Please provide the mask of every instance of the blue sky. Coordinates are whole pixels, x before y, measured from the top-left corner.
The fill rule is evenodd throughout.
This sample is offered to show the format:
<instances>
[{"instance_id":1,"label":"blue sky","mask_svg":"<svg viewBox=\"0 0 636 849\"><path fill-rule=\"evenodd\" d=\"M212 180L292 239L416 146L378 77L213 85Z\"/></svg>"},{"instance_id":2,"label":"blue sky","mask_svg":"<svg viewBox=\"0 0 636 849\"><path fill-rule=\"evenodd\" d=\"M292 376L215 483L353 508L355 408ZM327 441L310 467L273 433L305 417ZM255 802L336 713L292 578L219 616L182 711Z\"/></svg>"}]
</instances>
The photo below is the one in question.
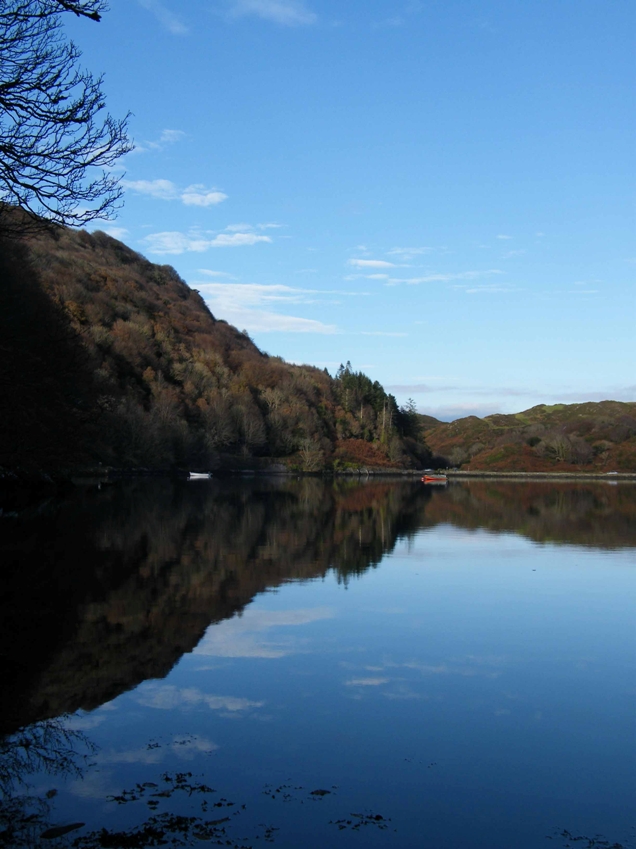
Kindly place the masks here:
<instances>
[{"instance_id":1,"label":"blue sky","mask_svg":"<svg viewBox=\"0 0 636 849\"><path fill-rule=\"evenodd\" d=\"M636 6L628 0L420 0L348 0L114 0L102 23L66 21L89 69L104 73L109 111L119 117L129 109L136 150L125 158L126 202L116 221L100 226L156 262L170 264L205 297L214 314L246 330L264 351L331 370L348 360L390 389L401 403L413 396L420 410L444 418L521 410L539 403L636 398L634 187Z\"/></svg>"}]
</instances>

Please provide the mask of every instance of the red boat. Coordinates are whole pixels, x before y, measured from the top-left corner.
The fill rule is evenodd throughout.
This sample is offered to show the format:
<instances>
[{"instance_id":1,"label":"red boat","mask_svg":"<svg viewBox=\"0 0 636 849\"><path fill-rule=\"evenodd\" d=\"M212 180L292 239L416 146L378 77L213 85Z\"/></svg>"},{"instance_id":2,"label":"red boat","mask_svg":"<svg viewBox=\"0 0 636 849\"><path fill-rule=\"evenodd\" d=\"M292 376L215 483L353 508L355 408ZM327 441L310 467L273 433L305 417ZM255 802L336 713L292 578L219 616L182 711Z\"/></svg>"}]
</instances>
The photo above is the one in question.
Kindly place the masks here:
<instances>
[{"instance_id":1,"label":"red boat","mask_svg":"<svg viewBox=\"0 0 636 849\"><path fill-rule=\"evenodd\" d=\"M421 480L423 482L429 484L443 484L447 483L447 476L443 474L429 473L425 473Z\"/></svg>"}]
</instances>

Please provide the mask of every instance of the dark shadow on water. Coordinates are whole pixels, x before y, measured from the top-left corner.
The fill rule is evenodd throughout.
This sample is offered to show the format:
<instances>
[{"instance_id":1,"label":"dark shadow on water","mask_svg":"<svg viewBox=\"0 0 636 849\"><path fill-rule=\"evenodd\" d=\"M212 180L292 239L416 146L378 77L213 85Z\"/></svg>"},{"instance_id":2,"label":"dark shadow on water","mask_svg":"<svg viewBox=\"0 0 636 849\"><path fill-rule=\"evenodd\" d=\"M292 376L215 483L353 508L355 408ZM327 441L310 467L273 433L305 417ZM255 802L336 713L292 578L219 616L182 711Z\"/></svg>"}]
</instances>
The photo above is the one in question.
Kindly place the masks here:
<instances>
[{"instance_id":1,"label":"dark shadow on water","mask_svg":"<svg viewBox=\"0 0 636 849\"><path fill-rule=\"evenodd\" d=\"M3 685L0 696L0 733L9 733L27 724L82 709L91 710L149 678L164 678L183 654L194 649L209 625L239 613L257 594L287 582L318 579L332 569L344 583L378 565L399 539L444 522L465 529L516 532L536 541L612 548L636 545L636 487L571 484L469 482L433 490L418 483L337 480L334 484L306 477L298 480L214 481L183 483L143 480L76 490L67 497L11 512L0 520L0 557L3 563L0 604L0 646Z\"/></svg>"},{"instance_id":2,"label":"dark shadow on water","mask_svg":"<svg viewBox=\"0 0 636 849\"><path fill-rule=\"evenodd\" d=\"M0 657L2 665L0 696L0 846L152 846L165 839L178 846L207 840L237 847L249 845L230 831L242 799L230 805L189 773L156 776L156 786L124 790L113 805L156 795L163 800L185 793L201 798L201 815L190 817L151 805L147 819L125 832L78 832L81 823L50 823L50 799L29 794L28 778L36 772L80 776L90 744L82 734L68 730L62 717L79 709L92 710L147 679L165 677L184 653L192 651L210 625L240 613L256 595L291 581L316 581L332 570L343 583L361 578L403 539L441 524L472 531L517 533L532 541L611 549L636 546L636 486L475 481L431 489L415 482L304 479L182 482L140 480L78 490L37 504L12 504L0 496ZM384 811L341 812L329 822L334 832L391 830ZM552 846L615 849L628 845L560 830L550 837ZM275 827L268 823L259 840L273 842Z\"/></svg>"}]
</instances>

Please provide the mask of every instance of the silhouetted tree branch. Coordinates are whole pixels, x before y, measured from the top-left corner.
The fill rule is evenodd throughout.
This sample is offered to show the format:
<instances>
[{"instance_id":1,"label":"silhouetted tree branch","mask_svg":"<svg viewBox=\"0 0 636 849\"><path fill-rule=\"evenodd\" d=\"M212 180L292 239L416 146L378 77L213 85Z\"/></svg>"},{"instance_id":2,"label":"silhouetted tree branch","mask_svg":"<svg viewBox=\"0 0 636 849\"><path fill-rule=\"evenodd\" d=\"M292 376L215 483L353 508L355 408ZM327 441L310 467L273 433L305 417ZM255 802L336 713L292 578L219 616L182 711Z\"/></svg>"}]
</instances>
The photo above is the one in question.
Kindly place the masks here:
<instances>
[{"instance_id":1,"label":"silhouetted tree branch","mask_svg":"<svg viewBox=\"0 0 636 849\"><path fill-rule=\"evenodd\" d=\"M119 176L112 174L111 166L133 147L127 136L127 117L119 121L104 113L105 105L101 76L96 78L79 67L80 50L62 34L61 12L66 11L98 21L105 6L103 0L13 0L0 5L0 229L7 229L9 206L19 206L33 219L39 216L58 224L80 226L98 218L109 218L118 207L122 192Z\"/></svg>"}]
</instances>

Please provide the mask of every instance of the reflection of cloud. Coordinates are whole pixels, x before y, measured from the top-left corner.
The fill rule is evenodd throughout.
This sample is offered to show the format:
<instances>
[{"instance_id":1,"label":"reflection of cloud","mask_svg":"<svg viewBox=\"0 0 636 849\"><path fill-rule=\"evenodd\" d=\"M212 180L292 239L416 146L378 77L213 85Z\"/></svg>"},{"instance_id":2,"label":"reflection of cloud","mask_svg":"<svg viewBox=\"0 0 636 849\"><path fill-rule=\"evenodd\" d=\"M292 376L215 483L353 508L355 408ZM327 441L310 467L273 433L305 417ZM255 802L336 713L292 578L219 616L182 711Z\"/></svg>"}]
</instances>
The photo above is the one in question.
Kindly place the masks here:
<instances>
[{"instance_id":1,"label":"reflection of cloud","mask_svg":"<svg viewBox=\"0 0 636 849\"><path fill-rule=\"evenodd\" d=\"M368 677L366 678L357 678L351 679L345 682L345 686L379 686L390 682L391 678L373 677Z\"/></svg>"},{"instance_id":2,"label":"reflection of cloud","mask_svg":"<svg viewBox=\"0 0 636 849\"><path fill-rule=\"evenodd\" d=\"M64 724L65 728L74 731L86 731L97 727L107 719L107 715L95 712L93 713L83 713L81 712L65 719Z\"/></svg>"},{"instance_id":3,"label":"reflection of cloud","mask_svg":"<svg viewBox=\"0 0 636 849\"><path fill-rule=\"evenodd\" d=\"M465 677L472 677L481 676L491 678L497 678L501 673L492 669L503 666L506 662L503 658L468 656L463 658L435 664L429 664L413 661L395 664L387 663L386 668L414 669L424 675L459 675Z\"/></svg>"},{"instance_id":4,"label":"reflection of cloud","mask_svg":"<svg viewBox=\"0 0 636 849\"><path fill-rule=\"evenodd\" d=\"M122 788L114 782L112 771L108 770L101 771L91 770L82 778L72 782L69 787L69 792L74 796L89 799L95 799L103 802L106 797L119 793Z\"/></svg>"},{"instance_id":5,"label":"reflection of cloud","mask_svg":"<svg viewBox=\"0 0 636 849\"><path fill-rule=\"evenodd\" d=\"M203 705L212 710L223 710L231 712L239 712L262 706L265 703L229 696L220 696L203 693L198 688L179 688L169 685L154 683L147 683L140 686L135 693L135 700L143 706L166 710L184 709Z\"/></svg>"},{"instance_id":6,"label":"reflection of cloud","mask_svg":"<svg viewBox=\"0 0 636 849\"><path fill-rule=\"evenodd\" d=\"M403 688L395 692L387 692L383 693L383 696L390 700L428 700L428 696L424 694L416 693L405 688Z\"/></svg>"},{"instance_id":7,"label":"reflection of cloud","mask_svg":"<svg viewBox=\"0 0 636 849\"><path fill-rule=\"evenodd\" d=\"M193 653L201 655L223 657L279 658L305 650L301 648L298 639L291 638L272 640L259 636L273 629L284 627L298 627L334 617L333 611L328 608L313 608L282 611L246 610L243 615L211 626Z\"/></svg>"},{"instance_id":8,"label":"reflection of cloud","mask_svg":"<svg viewBox=\"0 0 636 849\"><path fill-rule=\"evenodd\" d=\"M184 760L191 760L198 754L210 753L220 748L217 744L203 737L196 735L190 735L186 737L174 737L170 744L142 747L135 749L119 751L113 750L105 751L99 754L96 759L101 764L124 764L128 763L143 764L158 764L162 762L170 755L175 755Z\"/></svg>"}]
</instances>

